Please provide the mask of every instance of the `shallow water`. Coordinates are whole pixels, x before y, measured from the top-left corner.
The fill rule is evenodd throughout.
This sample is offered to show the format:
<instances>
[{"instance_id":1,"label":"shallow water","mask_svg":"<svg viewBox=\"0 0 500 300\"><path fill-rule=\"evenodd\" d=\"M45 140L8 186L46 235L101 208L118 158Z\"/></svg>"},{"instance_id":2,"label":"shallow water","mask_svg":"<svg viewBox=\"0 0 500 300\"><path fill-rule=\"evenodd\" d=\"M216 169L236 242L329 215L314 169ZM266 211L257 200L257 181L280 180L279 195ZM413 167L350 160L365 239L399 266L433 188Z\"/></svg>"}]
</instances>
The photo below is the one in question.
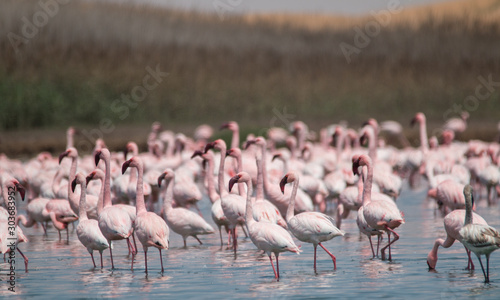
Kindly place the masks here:
<instances>
[{"instance_id":1,"label":"shallow water","mask_svg":"<svg viewBox=\"0 0 500 300\"><path fill-rule=\"evenodd\" d=\"M362 296L390 298L431 298L435 299L474 298L498 298L500 282L500 251L492 253L490 264L490 284L485 284L479 264L475 257L476 270L472 272L464 270L467 263L464 247L458 241L449 249L439 248L439 259L436 272L429 272L426 263L426 257L437 237L445 237L441 215L435 212L433 203L425 200L425 189L412 191L405 187L397 203L405 214L406 223L397 230L401 237L393 246L393 261L382 261L378 258L372 259L368 238L360 235L356 225L354 211L341 225L347 236L323 243L337 258L337 270L333 271L331 258L318 246L318 273L313 272L313 246L296 241L303 251L300 255L285 253L280 256L280 282L276 281L267 256L258 251L249 239L239 237L239 248L236 258L231 250L221 247L218 233L200 237L204 244L200 246L193 238L188 238L188 248L183 248L182 238L171 231L170 249L162 253L166 272L161 275L158 250L152 248L148 251L149 275L144 274L144 255L139 245L139 255L135 257L134 271L130 270L131 257L127 255L126 243L121 241L114 244L115 271L110 269L109 251L104 252L104 269L93 269L90 256L71 230L69 243L58 241L58 234L52 226L45 237L41 228L28 228L23 230L31 242L20 244L20 249L29 257L29 273L25 273L22 259L16 262L16 295L23 297L47 298L51 296L62 298L115 297L146 297L167 296L185 299L256 298L286 299L293 298L330 298L334 297L351 298ZM477 211L493 226L500 229L499 206L486 207L484 201L479 201ZM5 271L9 264L1 262L0 296L13 296L12 292L8 292ZM208 199L203 199L200 207L205 217L211 223ZM95 252L96 263L99 264L99 254Z\"/></svg>"}]
</instances>

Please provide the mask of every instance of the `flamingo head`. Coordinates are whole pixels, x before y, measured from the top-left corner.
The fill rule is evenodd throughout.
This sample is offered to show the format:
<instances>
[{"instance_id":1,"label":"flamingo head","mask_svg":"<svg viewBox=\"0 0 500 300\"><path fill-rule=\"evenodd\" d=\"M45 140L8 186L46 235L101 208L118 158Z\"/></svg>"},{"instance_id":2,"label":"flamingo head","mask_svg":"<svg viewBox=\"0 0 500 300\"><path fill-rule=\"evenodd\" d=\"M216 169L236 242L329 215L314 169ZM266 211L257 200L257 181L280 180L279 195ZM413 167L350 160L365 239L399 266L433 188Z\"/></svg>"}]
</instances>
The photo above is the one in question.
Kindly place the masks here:
<instances>
[{"instance_id":1,"label":"flamingo head","mask_svg":"<svg viewBox=\"0 0 500 300\"><path fill-rule=\"evenodd\" d=\"M205 147L204 153L206 153L211 149L216 149L225 152L227 148L225 143L224 140L220 139L219 139L207 144Z\"/></svg>"},{"instance_id":2,"label":"flamingo head","mask_svg":"<svg viewBox=\"0 0 500 300\"><path fill-rule=\"evenodd\" d=\"M191 157L191 159L192 159L198 156L203 157L204 152L200 150L195 150Z\"/></svg>"},{"instance_id":3,"label":"flamingo head","mask_svg":"<svg viewBox=\"0 0 500 300\"><path fill-rule=\"evenodd\" d=\"M158 177L158 186L161 187L161 182L166 179L167 183L174 178L174 171L172 169L168 168Z\"/></svg>"},{"instance_id":4,"label":"flamingo head","mask_svg":"<svg viewBox=\"0 0 500 300\"><path fill-rule=\"evenodd\" d=\"M298 180L298 174L295 172L289 172L281 179L280 184L280 188L282 193L284 193L285 187L286 184L289 183L293 182L297 180Z\"/></svg>"},{"instance_id":5,"label":"flamingo head","mask_svg":"<svg viewBox=\"0 0 500 300\"><path fill-rule=\"evenodd\" d=\"M425 116L422 112L418 112L411 121L410 124L412 126L413 126L417 123L422 123L426 121L426 117Z\"/></svg>"},{"instance_id":6,"label":"flamingo head","mask_svg":"<svg viewBox=\"0 0 500 300\"><path fill-rule=\"evenodd\" d=\"M364 155L360 155L358 159L353 163L353 172L355 175L359 175L359 173L358 168L361 166L367 166L371 165L371 159L368 155L362 154Z\"/></svg>"},{"instance_id":7,"label":"flamingo head","mask_svg":"<svg viewBox=\"0 0 500 300\"><path fill-rule=\"evenodd\" d=\"M124 174L129 167L142 168L143 168L143 164L141 159L139 157L135 156L131 158L123 163L122 168L122 174Z\"/></svg>"},{"instance_id":8,"label":"flamingo head","mask_svg":"<svg viewBox=\"0 0 500 300\"><path fill-rule=\"evenodd\" d=\"M59 164L60 164L64 157L69 157L73 158L78 156L78 152L75 148L71 147L59 155Z\"/></svg>"},{"instance_id":9,"label":"flamingo head","mask_svg":"<svg viewBox=\"0 0 500 300\"><path fill-rule=\"evenodd\" d=\"M359 162L358 164L359 156L361 155L356 154L352 156L352 170L354 175L359 175Z\"/></svg>"},{"instance_id":10,"label":"flamingo head","mask_svg":"<svg viewBox=\"0 0 500 300\"><path fill-rule=\"evenodd\" d=\"M24 201L25 195L25 191L26 193L24 186L22 186L18 180L14 178L10 178L12 179L6 181L5 184L5 186L10 193L11 190L9 189L13 189L18 191L20 195L22 200Z\"/></svg>"},{"instance_id":11,"label":"flamingo head","mask_svg":"<svg viewBox=\"0 0 500 300\"><path fill-rule=\"evenodd\" d=\"M247 140L245 145L245 149L248 149L249 146L253 144L257 145L261 147L266 147L267 143L264 137L260 136L259 137L255 137L257 138Z\"/></svg>"},{"instance_id":12,"label":"flamingo head","mask_svg":"<svg viewBox=\"0 0 500 300\"><path fill-rule=\"evenodd\" d=\"M229 122L222 124L219 129L221 130L226 129L228 129L232 131L236 131L239 130L239 127L237 122L233 121L229 121Z\"/></svg>"},{"instance_id":13,"label":"flamingo head","mask_svg":"<svg viewBox=\"0 0 500 300\"><path fill-rule=\"evenodd\" d=\"M247 183L251 181L251 178L249 174L245 172L239 172L239 173L232 177L229 182L229 191L231 191L234 184L242 182L247 182Z\"/></svg>"},{"instance_id":14,"label":"flamingo head","mask_svg":"<svg viewBox=\"0 0 500 300\"><path fill-rule=\"evenodd\" d=\"M138 154L138 145L134 142L128 142L125 148L124 153L124 159L127 160L127 154L130 152L132 152L134 156Z\"/></svg>"},{"instance_id":15,"label":"flamingo head","mask_svg":"<svg viewBox=\"0 0 500 300\"><path fill-rule=\"evenodd\" d=\"M228 150L227 149L226 155L229 156L236 158L242 157L241 156L241 151L240 149L235 147L236 148L232 148Z\"/></svg>"}]
</instances>

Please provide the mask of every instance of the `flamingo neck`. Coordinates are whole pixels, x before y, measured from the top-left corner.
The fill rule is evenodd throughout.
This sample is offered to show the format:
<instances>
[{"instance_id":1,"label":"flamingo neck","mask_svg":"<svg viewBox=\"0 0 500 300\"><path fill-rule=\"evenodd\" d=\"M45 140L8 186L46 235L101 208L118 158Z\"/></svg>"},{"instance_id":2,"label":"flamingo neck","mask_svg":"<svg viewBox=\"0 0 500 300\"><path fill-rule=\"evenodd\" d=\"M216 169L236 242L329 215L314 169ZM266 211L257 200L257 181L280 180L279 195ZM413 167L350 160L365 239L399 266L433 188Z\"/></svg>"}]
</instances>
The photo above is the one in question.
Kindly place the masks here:
<instances>
[{"instance_id":1,"label":"flamingo neck","mask_svg":"<svg viewBox=\"0 0 500 300\"><path fill-rule=\"evenodd\" d=\"M251 197L253 192L252 187L251 181L245 181L245 182L247 186L247 197L246 206L245 219L247 227L256 222L254 218L253 217L253 210L252 201Z\"/></svg>"},{"instance_id":2,"label":"flamingo neck","mask_svg":"<svg viewBox=\"0 0 500 300\"><path fill-rule=\"evenodd\" d=\"M240 139L239 132L239 128L235 128L237 129L232 130L232 137L231 144L231 148L235 148L239 147Z\"/></svg>"},{"instance_id":3,"label":"flamingo neck","mask_svg":"<svg viewBox=\"0 0 500 300\"><path fill-rule=\"evenodd\" d=\"M69 173L68 186L68 199L72 205L73 207L78 208L79 206L78 200L78 196L73 192L71 188L71 184L75 178L76 177L77 161L77 157L72 157L72 160Z\"/></svg>"},{"instance_id":4,"label":"flamingo neck","mask_svg":"<svg viewBox=\"0 0 500 300\"><path fill-rule=\"evenodd\" d=\"M144 169L143 171L143 166L140 164L136 166L138 174L137 180L136 197L136 214L138 215L141 213L147 212L145 204L144 196L143 175Z\"/></svg>"},{"instance_id":5,"label":"flamingo neck","mask_svg":"<svg viewBox=\"0 0 500 300\"><path fill-rule=\"evenodd\" d=\"M223 146L220 150L220 160L218 177L218 181L219 193L221 197L221 198L226 195L228 194L228 192L225 188L224 181L224 168L226 153L226 148L224 147Z\"/></svg>"},{"instance_id":6,"label":"flamingo neck","mask_svg":"<svg viewBox=\"0 0 500 300\"><path fill-rule=\"evenodd\" d=\"M370 130L367 131L368 136L369 140L369 155L372 160L372 161L376 161L377 157L377 138L375 132L375 130L370 127Z\"/></svg>"},{"instance_id":7,"label":"flamingo neck","mask_svg":"<svg viewBox=\"0 0 500 300\"><path fill-rule=\"evenodd\" d=\"M264 185L263 181L262 164L262 159L256 159L257 167L257 178L256 195L256 199L264 199Z\"/></svg>"},{"instance_id":8,"label":"flamingo neck","mask_svg":"<svg viewBox=\"0 0 500 300\"><path fill-rule=\"evenodd\" d=\"M207 171L205 174L207 182L208 195L212 203L214 203L219 197L216 191L213 170L214 172L214 164L213 159L208 159L207 162L208 166Z\"/></svg>"},{"instance_id":9,"label":"flamingo neck","mask_svg":"<svg viewBox=\"0 0 500 300\"><path fill-rule=\"evenodd\" d=\"M86 205L86 184L81 184L81 189L79 205L79 219L80 221L89 219L88 218L87 216Z\"/></svg>"},{"instance_id":10,"label":"flamingo neck","mask_svg":"<svg viewBox=\"0 0 500 300\"><path fill-rule=\"evenodd\" d=\"M173 192L173 187L175 179L173 178L169 179L168 179L166 183L167 183L164 200L163 211L164 209L164 214L167 214L171 209L172 211Z\"/></svg>"},{"instance_id":11,"label":"flamingo neck","mask_svg":"<svg viewBox=\"0 0 500 300\"><path fill-rule=\"evenodd\" d=\"M419 123L419 129L421 148L423 153L426 154L428 153L429 149L428 139L426 125L426 120L424 120Z\"/></svg>"},{"instance_id":12,"label":"flamingo neck","mask_svg":"<svg viewBox=\"0 0 500 300\"><path fill-rule=\"evenodd\" d=\"M106 155L104 158L105 162L105 174L104 187L103 204L103 208L109 207L112 206L111 197L111 190L110 186L111 182L110 158Z\"/></svg>"},{"instance_id":13,"label":"flamingo neck","mask_svg":"<svg viewBox=\"0 0 500 300\"><path fill-rule=\"evenodd\" d=\"M473 223L472 204L472 196L470 195L466 195L465 208L466 213L465 214L464 226Z\"/></svg>"},{"instance_id":14,"label":"flamingo neck","mask_svg":"<svg viewBox=\"0 0 500 300\"><path fill-rule=\"evenodd\" d=\"M105 182L104 178L100 178L101 184L100 192L99 194L97 206L97 215L99 216L103 208L103 201L105 190Z\"/></svg>"},{"instance_id":15,"label":"flamingo neck","mask_svg":"<svg viewBox=\"0 0 500 300\"><path fill-rule=\"evenodd\" d=\"M74 140L73 135L70 130L69 132L68 130L67 135L67 144L66 149L74 147Z\"/></svg>"},{"instance_id":16,"label":"flamingo neck","mask_svg":"<svg viewBox=\"0 0 500 300\"><path fill-rule=\"evenodd\" d=\"M261 145L261 158L262 162L261 167L262 177L264 189L268 194L271 189L270 183L268 182L267 171L266 172L267 168L266 162L267 158L266 148L265 145Z\"/></svg>"},{"instance_id":17,"label":"flamingo neck","mask_svg":"<svg viewBox=\"0 0 500 300\"><path fill-rule=\"evenodd\" d=\"M367 162L366 164L367 170L367 174L366 178L364 182L363 191L363 205L367 204L371 202L371 195L373 176L373 167L371 162Z\"/></svg>"},{"instance_id":18,"label":"flamingo neck","mask_svg":"<svg viewBox=\"0 0 500 300\"><path fill-rule=\"evenodd\" d=\"M286 217L286 221L289 222L294 216L294 208L295 200L299 184L299 178L296 178L293 183L293 186L291 195L289 201L289 205L287 209Z\"/></svg>"},{"instance_id":19,"label":"flamingo neck","mask_svg":"<svg viewBox=\"0 0 500 300\"><path fill-rule=\"evenodd\" d=\"M363 203L363 198L364 180L365 167L364 166L362 172L359 176L358 183L357 182L358 194L358 198L357 196L358 203Z\"/></svg>"},{"instance_id":20,"label":"flamingo neck","mask_svg":"<svg viewBox=\"0 0 500 300\"><path fill-rule=\"evenodd\" d=\"M237 163L237 171L238 173L242 171L243 167L242 162L242 156L241 154L236 157ZM245 195L244 183L238 183L238 191L240 196L244 197Z\"/></svg>"}]
</instances>

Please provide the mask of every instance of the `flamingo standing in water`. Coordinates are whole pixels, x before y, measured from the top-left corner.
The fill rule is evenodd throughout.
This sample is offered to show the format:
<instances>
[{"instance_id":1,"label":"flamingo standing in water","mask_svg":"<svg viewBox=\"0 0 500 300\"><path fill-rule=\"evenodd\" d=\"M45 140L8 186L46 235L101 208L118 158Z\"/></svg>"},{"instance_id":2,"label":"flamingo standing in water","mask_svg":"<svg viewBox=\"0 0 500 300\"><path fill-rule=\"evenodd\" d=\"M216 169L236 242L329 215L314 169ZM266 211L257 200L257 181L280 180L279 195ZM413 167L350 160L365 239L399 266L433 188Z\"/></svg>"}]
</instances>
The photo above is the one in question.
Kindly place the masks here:
<instances>
[{"instance_id":1,"label":"flamingo standing in water","mask_svg":"<svg viewBox=\"0 0 500 300\"><path fill-rule=\"evenodd\" d=\"M163 217L170 229L183 237L184 247L186 247L186 240L188 236L192 236L201 244L203 244L197 236L198 235L211 234L215 232L211 225L206 222L201 216L192 211L182 207L172 208L173 194L173 186L175 179L175 175L173 170L167 169L158 177L158 186L161 186L161 182L165 180L167 184L164 200Z\"/></svg>"},{"instance_id":2,"label":"flamingo standing in water","mask_svg":"<svg viewBox=\"0 0 500 300\"><path fill-rule=\"evenodd\" d=\"M462 238L459 233L460 229L462 228L466 213L465 209L457 209L447 214L443 220L444 226L447 236L445 240L440 238L436 239L434 245L432 249L429 253L427 257L427 262L429 269L435 269L437 263L438 257L437 253L439 246L444 248L448 248L452 246L457 239L462 243ZM487 225L486 221L479 215L475 213L472 213L473 215L474 224L478 224ZM468 256L468 264L467 269L474 270L474 265L471 259L470 255L470 251L464 246Z\"/></svg>"},{"instance_id":3,"label":"flamingo standing in water","mask_svg":"<svg viewBox=\"0 0 500 300\"><path fill-rule=\"evenodd\" d=\"M118 240L127 239L128 247L133 247L130 243L129 238L133 233L134 230L132 222L127 212L121 208L113 206L111 202L111 192L110 183L111 179L110 158L110 153L107 148L103 148L95 152L95 164L98 165L100 159L103 159L105 163L105 172L104 191L102 209L98 207L98 220L99 228L108 241L112 266L114 270L114 264L112 252L112 240ZM135 248L132 252L135 253Z\"/></svg>"},{"instance_id":4,"label":"flamingo standing in water","mask_svg":"<svg viewBox=\"0 0 500 300\"><path fill-rule=\"evenodd\" d=\"M345 234L334 225L335 221L334 219L320 212L303 212L294 216L294 205L299 183L299 177L297 172L289 172L284 176L280 182L280 187L283 194L284 192L285 184L293 182L293 187L287 212L286 217L288 228L297 239L304 242L312 243L314 247L314 269L316 272L316 254L318 245L322 247L331 257L334 265L334 269L336 269L336 257L322 245L322 242L328 241L338 236L342 236Z\"/></svg>"},{"instance_id":5,"label":"flamingo standing in water","mask_svg":"<svg viewBox=\"0 0 500 300\"><path fill-rule=\"evenodd\" d=\"M91 256L94 268L96 268L93 252L95 250L99 251L101 264L101 270L103 267L102 251L109 247L109 244L99 228L98 221L94 219L88 219L87 214L86 206L86 196L87 182L85 176L78 172L71 183L71 188L73 193L78 183L81 187L79 207L83 209L79 209L79 223L76 230L78 238L82 244L86 247Z\"/></svg>"},{"instance_id":6,"label":"flamingo standing in water","mask_svg":"<svg viewBox=\"0 0 500 300\"><path fill-rule=\"evenodd\" d=\"M358 159L353 164L353 173L358 174L358 170L359 166L367 166L367 177L364 183L363 196L363 215L367 223L372 229L386 231L388 235L388 244L381 249L382 259L385 260L385 250L389 247L389 260L392 259L390 248L391 245L399 239L399 235L393 230L403 224L404 224L404 217L395 204L388 201L371 201L371 190L373 178L373 167L371 158L367 155L360 155ZM390 236L391 232L394 236L393 242L390 240Z\"/></svg>"},{"instance_id":7,"label":"flamingo standing in water","mask_svg":"<svg viewBox=\"0 0 500 300\"><path fill-rule=\"evenodd\" d=\"M220 139L206 145L205 150L205 154L210 149L214 148L220 150L220 160L218 178L218 183L222 209L229 222L229 228L232 234L233 242L233 247L235 254L237 249L237 243L236 226L239 224L244 224L245 222L244 215L245 217L245 202L242 196L229 193L224 184L224 165L226 154L226 145L224 141Z\"/></svg>"},{"instance_id":8,"label":"flamingo standing in water","mask_svg":"<svg viewBox=\"0 0 500 300\"><path fill-rule=\"evenodd\" d=\"M136 200L136 219L134 225L134 230L139 240L142 244L145 256L145 272L148 273L147 264L147 251L149 247L154 247L159 250L161 265L161 272L164 272L161 250L163 249L167 250L169 246L169 228L164 220L159 216L153 212L147 212L144 198L143 183L144 167L141 159L137 157L133 157L122 164L122 174L130 167L136 168L138 173L137 181ZM133 270L133 258L131 268Z\"/></svg>"},{"instance_id":9,"label":"flamingo standing in water","mask_svg":"<svg viewBox=\"0 0 500 300\"><path fill-rule=\"evenodd\" d=\"M267 222L257 222L253 217L253 211L251 198L252 190L251 178L249 174L245 172L240 172L232 178L229 183L229 189L230 191L235 183L243 182L247 184L247 194L245 218L246 223L250 238L256 247L260 250L265 251L269 258L276 278L279 282L279 262L278 258L280 252L288 251L300 254L300 250L294 242L292 237L288 231L278 225ZM276 258L276 270L272 260L271 253L274 253Z\"/></svg>"},{"instance_id":10,"label":"flamingo standing in water","mask_svg":"<svg viewBox=\"0 0 500 300\"><path fill-rule=\"evenodd\" d=\"M462 242L466 248L475 253L480 263L485 279L485 283L489 283L489 259L492 252L500 248L500 233L494 228L490 226L481 224L475 224L473 219L472 208L473 204L472 193L472 186L466 185L464 188L464 193L466 201L465 212L466 210L464 226L460 229L459 233L462 238ZM486 273L481 260L481 255L486 255L487 264Z\"/></svg>"}]
</instances>

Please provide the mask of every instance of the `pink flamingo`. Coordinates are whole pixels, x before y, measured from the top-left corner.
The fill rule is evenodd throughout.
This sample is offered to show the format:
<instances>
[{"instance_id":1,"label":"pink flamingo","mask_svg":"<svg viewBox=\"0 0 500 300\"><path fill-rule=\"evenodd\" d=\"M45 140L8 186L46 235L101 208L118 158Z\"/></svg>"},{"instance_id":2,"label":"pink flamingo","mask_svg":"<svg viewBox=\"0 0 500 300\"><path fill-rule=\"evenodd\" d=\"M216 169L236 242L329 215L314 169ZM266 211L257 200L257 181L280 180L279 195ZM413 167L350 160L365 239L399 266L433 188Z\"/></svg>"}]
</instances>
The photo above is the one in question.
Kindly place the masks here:
<instances>
[{"instance_id":1,"label":"pink flamingo","mask_svg":"<svg viewBox=\"0 0 500 300\"><path fill-rule=\"evenodd\" d=\"M359 166L367 166L367 177L364 183L363 198L363 215L368 225L373 229L386 231L388 235L388 244L381 249L382 259L385 260L385 250L389 247L389 260L392 259L390 248L391 245L399 239L399 235L393 230L403 224L404 224L404 217L395 204L385 201L371 201L371 190L373 178L373 167L371 158L367 155L360 155L357 161L353 162L353 173L357 174ZM394 236L393 242L390 240L390 236L391 232Z\"/></svg>"},{"instance_id":2,"label":"pink flamingo","mask_svg":"<svg viewBox=\"0 0 500 300\"><path fill-rule=\"evenodd\" d=\"M460 229L459 233L462 238L462 242L467 249L475 253L480 263L485 279L485 283L489 283L489 257L492 252L500 248L500 233L494 228L488 225L480 224L475 224L474 221L472 211L473 204L472 193L472 188L469 184L464 187L464 193L466 201L465 211L466 210L464 226ZM481 255L486 255L487 264L486 273L481 260Z\"/></svg>"},{"instance_id":3,"label":"pink flamingo","mask_svg":"<svg viewBox=\"0 0 500 300\"><path fill-rule=\"evenodd\" d=\"M460 229L462 228L466 213L465 209L458 209L451 212L445 216L443 220L444 226L447 236L445 240L439 238L435 240L434 245L432 249L429 253L427 257L427 263L430 269L435 269L437 263L438 257L437 253L439 246L445 248L449 248L454 244L455 240L459 240L461 242L462 238L459 233ZM487 225L486 221L479 215L475 213L472 213L473 215L474 224L478 224ZM470 251L464 246L468 256L468 264L467 269L474 269L474 265L471 259L470 255Z\"/></svg>"},{"instance_id":4,"label":"pink flamingo","mask_svg":"<svg viewBox=\"0 0 500 300\"><path fill-rule=\"evenodd\" d=\"M293 187L287 212L286 219L288 226L288 228L296 238L303 242L312 243L314 247L314 269L316 272L316 252L318 244L331 256L334 265L334 269L336 269L336 257L322 245L322 242L328 241L338 236L342 236L345 234L334 225L334 219L320 212L303 212L294 216L294 207L295 199L299 184L299 177L297 172L289 172L284 176L280 182L281 191L284 193L285 188L285 184L293 182Z\"/></svg>"},{"instance_id":5,"label":"pink flamingo","mask_svg":"<svg viewBox=\"0 0 500 300\"><path fill-rule=\"evenodd\" d=\"M164 199L163 217L170 229L183 237L184 247L186 247L186 240L188 236L192 236L201 244L203 244L197 236L198 235L202 235L211 234L215 232L211 225L206 222L201 216L188 209L180 207L176 208L172 208L173 192L173 186L175 179L175 174L173 170L167 169L158 177L158 186L161 186L161 182L165 179L167 186Z\"/></svg>"},{"instance_id":6,"label":"pink flamingo","mask_svg":"<svg viewBox=\"0 0 500 300\"><path fill-rule=\"evenodd\" d=\"M143 187L143 181L144 167L141 159L137 157L133 157L125 162L122 167L122 173L125 173L128 167L136 168L138 173L137 181L136 202L136 219L134 225L134 230L139 240L142 244L145 256L145 272L148 273L147 264L147 251L149 247L154 247L159 250L161 265L161 272L164 272L161 250L163 249L167 250L169 246L169 228L164 220L159 216L153 212L148 212L145 205ZM133 270L133 258L131 268Z\"/></svg>"},{"instance_id":7,"label":"pink flamingo","mask_svg":"<svg viewBox=\"0 0 500 300\"><path fill-rule=\"evenodd\" d=\"M76 230L78 238L82 244L86 247L91 256L94 267L95 269L96 266L93 255L93 251L95 250L99 251L101 264L101 270L103 267L102 251L109 247L109 244L99 228L98 221L94 219L88 219L86 209L79 209L79 223ZM81 187L79 207L84 208L86 207L86 191L87 181L83 174L77 173L71 184L71 188L73 193L78 183Z\"/></svg>"},{"instance_id":8,"label":"pink flamingo","mask_svg":"<svg viewBox=\"0 0 500 300\"><path fill-rule=\"evenodd\" d=\"M98 216L102 210L103 206L103 202L105 183L104 185L105 178L105 174L101 169L96 169L86 176L86 181L87 185L91 180L100 180L101 184L101 188L98 199L97 210ZM114 204L113 207L120 208L126 212L130 218L132 225L135 221L136 213L136 207L131 205L125 204ZM129 254L133 254L133 255L137 254L137 247L135 237L133 233L131 234L133 241L134 248L133 246L132 249L128 243Z\"/></svg>"},{"instance_id":9,"label":"pink flamingo","mask_svg":"<svg viewBox=\"0 0 500 300\"><path fill-rule=\"evenodd\" d=\"M114 263L112 253L112 240L118 240L127 239L128 247L133 247L130 243L129 238L133 233L134 230L131 219L126 211L118 207L113 206L111 202L111 192L110 183L111 179L110 160L110 153L107 148L103 148L95 152L95 165L97 166L102 158L105 163L105 172L104 191L102 209L98 208L98 221L99 227L102 233L106 238L110 246L109 248L112 266L114 270ZM135 248L132 252L135 253Z\"/></svg>"},{"instance_id":10,"label":"pink flamingo","mask_svg":"<svg viewBox=\"0 0 500 300\"><path fill-rule=\"evenodd\" d=\"M438 184L436 188L430 189L428 192L428 196L436 199L438 205L442 210L445 214L449 210L461 209L465 208L465 200L463 192L464 185L455 181L456 180L448 179Z\"/></svg>"},{"instance_id":11,"label":"pink flamingo","mask_svg":"<svg viewBox=\"0 0 500 300\"><path fill-rule=\"evenodd\" d=\"M230 191L235 183L243 182L247 184L247 194L245 218L248 231L251 240L258 249L265 251L269 258L276 278L279 282L279 262L278 258L280 252L288 251L300 254L300 250L294 242L290 233L279 225L266 222L257 222L253 217L252 200L251 202L252 189L251 178L249 174L245 172L240 172L229 181L229 189ZM271 257L271 253L274 253L276 258L276 270Z\"/></svg>"},{"instance_id":12,"label":"pink flamingo","mask_svg":"<svg viewBox=\"0 0 500 300\"><path fill-rule=\"evenodd\" d=\"M236 226L239 224L244 224L245 220L244 218L245 214L245 203L244 198L239 195L231 194L229 193L224 184L224 164L227 150L225 142L219 139L206 145L205 150L205 154L210 149L214 148L220 151L220 160L218 178L219 191L221 200L221 205L222 209L229 222L229 228L232 234L233 242L233 247L235 254L237 249L237 243Z\"/></svg>"}]
</instances>

